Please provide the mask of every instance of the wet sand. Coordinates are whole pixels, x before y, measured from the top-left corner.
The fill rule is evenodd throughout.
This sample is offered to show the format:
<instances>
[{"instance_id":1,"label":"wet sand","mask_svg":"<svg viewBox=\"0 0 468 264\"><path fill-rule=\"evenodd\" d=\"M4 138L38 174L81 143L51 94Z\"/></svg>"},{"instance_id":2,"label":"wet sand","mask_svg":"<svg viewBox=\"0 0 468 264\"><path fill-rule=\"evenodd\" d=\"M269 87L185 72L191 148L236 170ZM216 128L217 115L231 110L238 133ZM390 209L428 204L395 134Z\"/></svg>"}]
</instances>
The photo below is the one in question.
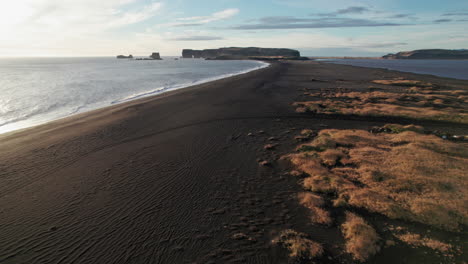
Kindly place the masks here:
<instances>
[{"instance_id":1,"label":"wet sand","mask_svg":"<svg viewBox=\"0 0 468 264\"><path fill-rule=\"evenodd\" d=\"M323 263L352 263L351 257L340 254L341 235L338 228L320 228L308 224L305 210L294 200L299 187L296 179L284 175L286 168L276 160L298 144L293 139L301 129L342 128L366 129L396 120L391 118L312 115L296 113L292 103L304 97L303 88L361 87L372 80L396 77L467 86L468 82L400 72L312 62L280 62L261 70L86 113L16 132L0 135L0 263L287 263L287 251L271 244L272 238L283 229L292 228L308 233L327 250ZM382 251L370 263L437 263L441 260L408 247L393 247ZM441 122L398 119L401 124L411 123L456 134L468 131L468 125ZM264 150L263 146L272 142L279 145L273 150ZM260 159L271 161L273 166L258 166Z\"/></svg>"}]
</instances>

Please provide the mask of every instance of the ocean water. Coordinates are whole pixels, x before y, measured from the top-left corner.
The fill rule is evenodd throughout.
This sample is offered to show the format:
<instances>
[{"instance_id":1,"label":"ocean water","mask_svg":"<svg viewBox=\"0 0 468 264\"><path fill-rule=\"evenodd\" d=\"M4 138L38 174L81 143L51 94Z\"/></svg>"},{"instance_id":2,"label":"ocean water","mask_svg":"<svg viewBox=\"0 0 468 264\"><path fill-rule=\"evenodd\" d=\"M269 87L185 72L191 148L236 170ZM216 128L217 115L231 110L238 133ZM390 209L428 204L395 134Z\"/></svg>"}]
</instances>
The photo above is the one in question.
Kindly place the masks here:
<instances>
[{"instance_id":1,"label":"ocean water","mask_svg":"<svg viewBox=\"0 0 468 264\"><path fill-rule=\"evenodd\" d=\"M166 58L160 61L139 61L123 59L105 58L0 58L0 133L3 133L43 123L75 114L152 95L246 72L267 66L269 64L253 61L209 61L198 59L182 59Z\"/></svg>"},{"instance_id":2,"label":"ocean water","mask_svg":"<svg viewBox=\"0 0 468 264\"><path fill-rule=\"evenodd\" d=\"M385 69L422 74L429 74L437 76L459 79L468 80L468 60L386 60L364 59L324 59L323 61L334 63L365 67L378 68L385 68Z\"/></svg>"}]
</instances>

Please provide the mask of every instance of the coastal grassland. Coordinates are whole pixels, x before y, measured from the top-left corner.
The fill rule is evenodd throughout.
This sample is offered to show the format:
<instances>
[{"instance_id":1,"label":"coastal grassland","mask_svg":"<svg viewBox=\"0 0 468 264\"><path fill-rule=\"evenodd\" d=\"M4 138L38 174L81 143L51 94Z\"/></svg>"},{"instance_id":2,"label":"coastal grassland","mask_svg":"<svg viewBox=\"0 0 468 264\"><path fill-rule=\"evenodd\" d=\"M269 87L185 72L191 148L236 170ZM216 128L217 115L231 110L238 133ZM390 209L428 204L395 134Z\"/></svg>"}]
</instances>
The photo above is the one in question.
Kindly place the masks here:
<instances>
[{"instance_id":1,"label":"coastal grassland","mask_svg":"<svg viewBox=\"0 0 468 264\"><path fill-rule=\"evenodd\" d=\"M360 91L348 91L340 89L330 90L312 93L307 93L312 99L294 103L297 112L308 112L324 114L335 114L369 116L389 116L431 120L436 120L467 124L468 122L468 89L463 89L439 86L414 80L407 80L398 79L394 80L374 80L371 84L378 84L379 88L371 86L367 89Z\"/></svg>"},{"instance_id":2,"label":"coastal grassland","mask_svg":"<svg viewBox=\"0 0 468 264\"><path fill-rule=\"evenodd\" d=\"M330 216L329 209L344 213L347 217L341 225L342 234L345 239L344 250L359 261L364 261L379 251L381 245L378 233L364 218L348 211L357 209L379 214L389 218L418 223L447 232L462 232L468 223L468 173L468 152L467 143L446 141L434 135L423 133L424 129L420 126L410 125L387 124L378 130L386 132L374 133L365 130L337 129L323 129L311 141L300 144L294 152L283 157L291 162L295 175L304 175L300 181L304 189L298 196L299 203L309 209L311 224L331 225L334 221ZM418 245L445 252L452 251L453 246L445 242L415 234L400 234L396 237L399 241L412 245Z\"/></svg>"},{"instance_id":3,"label":"coastal grassland","mask_svg":"<svg viewBox=\"0 0 468 264\"><path fill-rule=\"evenodd\" d=\"M298 147L297 152L288 156L294 167L308 175L303 181L304 188L313 192L328 194L335 198L335 203L364 208L372 212L380 213L391 218L410 220L448 230L458 230L464 225L468 224L468 213L466 206L468 199L467 187L468 153L465 143L448 142L433 135L426 135L411 131L404 131L400 133L385 133L373 134L364 130L343 130L330 129L321 131L315 139Z\"/></svg>"}]
</instances>

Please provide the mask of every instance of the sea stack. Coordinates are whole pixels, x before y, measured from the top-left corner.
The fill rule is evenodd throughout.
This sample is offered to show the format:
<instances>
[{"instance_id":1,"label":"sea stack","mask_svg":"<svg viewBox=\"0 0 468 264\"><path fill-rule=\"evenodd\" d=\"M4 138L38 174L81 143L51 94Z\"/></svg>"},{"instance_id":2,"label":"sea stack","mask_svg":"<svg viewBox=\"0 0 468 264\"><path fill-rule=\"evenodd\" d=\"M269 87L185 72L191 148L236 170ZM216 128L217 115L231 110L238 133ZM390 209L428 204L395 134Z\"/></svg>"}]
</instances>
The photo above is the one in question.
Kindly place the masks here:
<instances>
[{"instance_id":1,"label":"sea stack","mask_svg":"<svg viewBox=\"0 0 468 264\"><path fill-rule=\"evenodd\" d=\"M123 55L119 55L118 54L117 59L132 59L133 58L133 54L132 56L131 54L127 56Z\"/></svg>"},{"instance_id":2,"label":"sea stack","mask_svg":"<svg viewBox=\"0 0 468 264\"><path fill-rule=\"evenodd\" d=\"M150 56L151 59L156 60L162 60L159 53L155 52L153 52Z\"/></svg>"}]
</instances>

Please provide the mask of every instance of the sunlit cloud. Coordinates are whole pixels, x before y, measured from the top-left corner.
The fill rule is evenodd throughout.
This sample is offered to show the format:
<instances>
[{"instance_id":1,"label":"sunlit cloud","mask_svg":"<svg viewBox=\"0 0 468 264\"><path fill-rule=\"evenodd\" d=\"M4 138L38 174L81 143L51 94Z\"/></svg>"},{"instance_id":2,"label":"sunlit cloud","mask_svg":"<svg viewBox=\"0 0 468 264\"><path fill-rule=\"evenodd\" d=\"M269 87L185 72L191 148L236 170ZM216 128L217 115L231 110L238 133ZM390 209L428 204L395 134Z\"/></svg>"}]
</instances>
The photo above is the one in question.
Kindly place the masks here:
<instances>
[{"instance_id":1,"label":"sunlit cloud","mask_svg":"<svg viewBox=\"0 0 468 264\"><path fill-rule=\"evenodd\" d=\"M171 26L181 27L188 26L198 26L202 25L216 21L223 20L230 18L238 14L239 13L239 9L235 8L229 8L231 9L227 9L217 12L216 12L208 16L201 16L187 17L175 19L177 20L177 22L168 24Z\"/></svg>"}]
</instances>

